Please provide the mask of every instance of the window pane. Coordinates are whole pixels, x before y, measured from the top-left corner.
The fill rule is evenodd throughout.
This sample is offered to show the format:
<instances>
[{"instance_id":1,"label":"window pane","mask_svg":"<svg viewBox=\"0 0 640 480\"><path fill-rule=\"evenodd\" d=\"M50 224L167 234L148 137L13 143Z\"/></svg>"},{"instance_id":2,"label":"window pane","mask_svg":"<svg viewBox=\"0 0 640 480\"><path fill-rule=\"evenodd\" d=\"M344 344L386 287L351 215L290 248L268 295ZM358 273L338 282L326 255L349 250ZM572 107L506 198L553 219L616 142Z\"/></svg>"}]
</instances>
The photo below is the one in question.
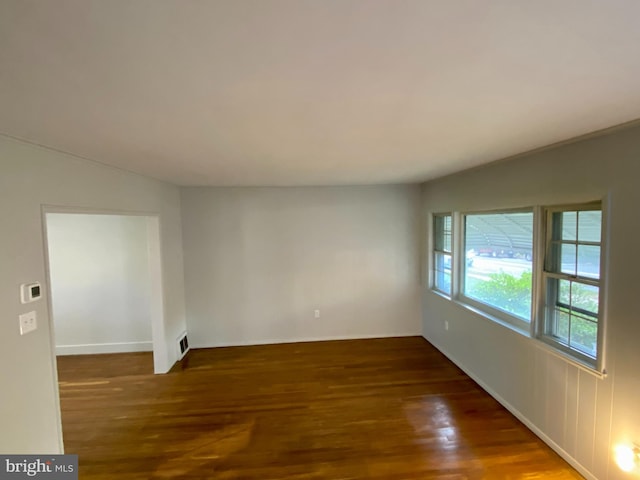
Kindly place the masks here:
<instances>
[{"instance_id":1,"label":"window pane","mask_svg":"<svg viewBox=\"0 0 640 480\"><path fill-rule=\"evenodd\" d=\"M526 259L530 261L532 257L533 229L533 213L527 212L525 213L478 214L467 215L465 219L465 242L467 251L473 250L478 256Z\"/></svg>"},{"instance_id":2,"label":"window pane","mask_svg":"<svg viewBox=\"0 0 640 480\"><path fill-rule=\"evenodd\" d=\"M438 290L449 295L451 292L451 257L452 256L436 252L434 255L434 262L435 266L434 271L434 287Z\"/></svg>"},{"instance_id":3,"label":"window pane","mask_svg":"<svg viewBox=\"0 0 640 480\"><path fill-rule=\"evenodd\" d=\"M572 275L576 275L576 267L577 263L576 256L576 245L562 243L564 244L560 244L561 252L561 272L567 274Z\"/></svg>"},{"instance_id":4,"label":"window pane","mask_svg":"<svg viewBox=\"0 0 640 480\"><path fill-rule=\"evenodd\" d=\"M434 230L434 249L440 251L444 250L444 238L443 234L444 226L444 217L440 216L433 216Z\"/></svg>"},{"instance_id":5,"label":"window pane","mask_svg":"<svg viewBox=\"0 0 640 480\"><path fill-rule=\"evenodd\" d=\"M577 237L577 227L578 217L577 212L573 211L574 212L559 212L554 215L561 215L561 225L562 239L564 240L575 241Z\"/></svg>"},{"instance_id":6,"label":"window pane","mask_svg":"<svg viewBox=\"0 0 640 480\"><path fill-rule=\"evenodd\" d=\"M600 279L600 246L582 245L578 245L578 275L595 279Z\"/></svg>"},{"instance_id":7,"label":"window pane","mask_svg":"<svg viewBox=\"0 0 640 480\"><path fill-rule=\"evenodd\" d=\"M553 325L553 331L550 333L558 340L565 344L569 344L569 334L570 316L565 309L554 309L555 321Z\"/></svg>"},{"instance_id":8,"label":"window pane","mask_svg":"<svg viewBox=\"0 0 640 480\"><path fill-rule=\"evenodd\" d=\"M553 278L547 278L547 298L551 300L547 305L547 310L545 329L545 334L550 336L564 344L568 345L569 341L571 298L571 282L567 280L560 280Z\"/></svg>"},{"instance_id":9,"label":"window pane","mask_svg":"<svg viewBox=\"0 0 640 480\"><path fill-rule=\"evenodd\" d=\"M450 215L438 215L434 217L434 246L436 250L451 252L452 219Z\"/></svg>"},{"instance_id":10,"label":"window pane","mask_svg":"<svg viewBox=\"0 0 640 480\"><path fill-rule=\"evenodd\" d=\"M593 242L600 243L601 239L602 211L580 211L578 219L578 234L579 232L578 240L581 242Z\"/></svg>"},{"instance_id":11,"label":"window pane","mask_svg":"<svg viewBox=\"0 0 640 480\"><path fill-rule=\"evenodd\" d=\"M599 287L572 282L571 291L571 306L586 315L590 314L594 317L597 317L599 312Z\"/></svg>"},{"instance_id":12,"label":"window pane","mask_svg":"<svg viewBox=\"0 0 640 480\"><path fill-rule=\"evenodd\" d=\"M531 312L533 221L533 212L519 213L474 214L465 216L465 250L468 256L464 266L464 294L473 299L509 313L530 322Z\"/></svg>"},{"instance_id":13,"label":"window pane","mask_svg":"<svg viewBox=\"0 0 640 480\"><path fill-rule=\"evenodd\" d=\"M597 323L594 322L584 317L575 315L571 315L571 323L570 346L590 356L595 357L597 350Z\"/></svg>"},{"instance_id":14,"label":"window pane","mask_svg":"<svg viewBox=\"0 0 640 480\"><path fill-rule=\"evenodd\" d=\"M567 280L552 280L552 282L557 282L559 285L558 299L558 303L562 304L566 306L571 306L571 282Z\"/></svg>"},{"instance_id":15,"label":"window pane","mask_svg":"<svg viewBox=\"0 0 640 480\"><path fill-rule=\"evenodd\" d=\"M547 305L547 320L545 333L555 340L595 358L597 346L597 330L599 299L599 290L597 286L586 285L578 282L548 278L547 283L547 296L553 303Z\"/></svg>"},{"instance_id":16,"label":"window pane","mask_svg":"<svg viewBox=\"0 0 640 480\"><path fill-rule=\"evenodd\" d=\"M551 272L557 273L561 273L569 275L576 275L577 263L577 247L575 244L567 243L553 242L550 247L551 251L547 259L546 269Z\"/></svg>"}]
</instances>

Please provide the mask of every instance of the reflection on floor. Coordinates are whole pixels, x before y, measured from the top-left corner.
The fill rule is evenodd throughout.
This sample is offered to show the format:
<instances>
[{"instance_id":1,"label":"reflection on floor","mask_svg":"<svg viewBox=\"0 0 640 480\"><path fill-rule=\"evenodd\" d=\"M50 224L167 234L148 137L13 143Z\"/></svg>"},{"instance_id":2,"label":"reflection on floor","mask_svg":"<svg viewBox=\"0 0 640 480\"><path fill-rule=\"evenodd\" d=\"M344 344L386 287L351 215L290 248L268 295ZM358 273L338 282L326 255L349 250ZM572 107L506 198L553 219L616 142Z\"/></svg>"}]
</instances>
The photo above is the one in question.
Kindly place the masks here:
<instances>
[{"instance_id":1,"label":"reflection on floor","mask_svg":"<svg viewBox=\"0 0 640 480\"><path fill-rule=\"evenodd\" d=\"M421 337L325 342L195 350L168 375L152 375L152 355L144 353L64 357L58 359L63 424L66 452L79 454L81 480L141 479L418 479L431 478L454 479L574 479L583 478L502 407Z\"/></svg>"}]
</instances>

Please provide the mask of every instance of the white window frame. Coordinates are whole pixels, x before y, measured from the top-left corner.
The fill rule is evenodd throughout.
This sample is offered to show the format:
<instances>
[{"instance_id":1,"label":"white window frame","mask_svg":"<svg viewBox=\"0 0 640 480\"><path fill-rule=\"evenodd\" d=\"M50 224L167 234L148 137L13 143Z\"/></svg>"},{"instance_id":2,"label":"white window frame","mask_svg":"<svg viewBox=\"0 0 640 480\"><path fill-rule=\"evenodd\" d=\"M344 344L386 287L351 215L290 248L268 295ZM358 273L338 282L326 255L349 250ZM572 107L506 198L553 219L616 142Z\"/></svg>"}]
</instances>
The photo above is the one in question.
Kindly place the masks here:
<instances>
[{"instance_id":1,"label":"white window frame","mask_svg":"<svg viewBox=\"0 0 640 480\"><path fill-rule=\"evenodd\" d=\"M536 331L536 338L570 359L599 373L604 373L604 353L606 321L605 317L606 283L606 260L607 222L605 206L605 201L579 204L545 207L544 211L543 260L539 265L540 279L538 286L539 294ZM548 298L547 280L551 278L569 281L579 284L597 286L599 290L599 298L597 324L596 356L592 357L581 351L571 347L558 340L548 332L550 319L548 313L552 299ZM554 271L550 264L553 235L553 214L561 212L571 212L573 211L600 211L602 214L600 242L581 242L576 238L575 245L598 245L600 249L600 271L598 279L580 276L578 272L574 275Z\"/></svg>"},{"instance_id":2,"label":"white window frame","mask_svg":"<svg viewBox=\"0 0 640 480\"><path fill-rule=\"evenodd\" d=\"M605 361L606 357L607 303L607 288L609 213L610 203L607 196L598 201L575 204L564 204L493 210L460 212L456 211L432 214L430 218L429 241L429 286L432 292L474 312L480 316L528 337L550 352L601 378L606 376ZM598 210L602 212L600 248L600 262L598 323L596 360L575 349L569 348L546 334L546 326L547 280L549 273L546 269L546 258L552 236L552 213L562 211L583 211L586 210ZM467 250L466 245L466 216L476 214L521 213L533 213L532 277L531 320L527 322L509 313L464 295L464 287ZM441 215L451 216L452 222L451 263L451 295L434 288L435 246L434 217Z\"/></svg>"},{"instance_id":3,"label":"white window frame","mask_svg":"<svg viewBox=\"0 0 640 480\"><path fill-rule=\"evenodd\" d=\"M434 291L451 299L454 291L453 284L454 279L455 249L455 227L454 216L452 212L442 212L431 214L430 231L430 241L431 245L430 254L430 288ZM437 264L436 257L438 254L443 255L449 255L451 259L450 270L450 291L446 292L438 287L436 280L437 273L436 268ZM440 217L449 217L451 225L451 240L450 245L451 251L441 250L437 248L437 243L436 236L437 232L436 225L436 219Z\"/></svg>"},{"instance_id":4,"label":"white window frame","mask_svg":"<svg viewBox=\"0 0 640 480\"><path fill-rule=\"evenodd\" d=\"M457 283L458 287L455 298L459 302L472 308L491 320L509 327L530 337L535 322L537 273L536 262L537 255L536 246L539 213L537 209L532 207L505 209L483 211L472 211L461 213L459 222L460 242L461 248L457 250L465 254L458 263L457 275L458 279ZM532 292L530 317L529 322L506 311L465 295L465 276L467 247L466 242L466 220L468 216L478 215L509 214L514 213L532 213L532 224Z\"/></svg>"}]
</instances>

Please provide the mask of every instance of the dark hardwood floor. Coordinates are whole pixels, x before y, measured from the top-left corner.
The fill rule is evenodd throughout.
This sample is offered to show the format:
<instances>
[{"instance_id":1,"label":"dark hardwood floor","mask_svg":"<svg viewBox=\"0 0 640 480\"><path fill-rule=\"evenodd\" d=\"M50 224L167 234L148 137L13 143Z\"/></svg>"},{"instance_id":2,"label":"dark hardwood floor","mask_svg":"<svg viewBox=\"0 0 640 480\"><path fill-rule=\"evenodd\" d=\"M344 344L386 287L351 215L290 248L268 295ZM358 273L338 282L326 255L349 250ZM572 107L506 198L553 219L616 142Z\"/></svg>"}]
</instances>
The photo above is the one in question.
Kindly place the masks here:
<instances>
[{"instance_id":1,"label":"dark hardwood floor","mask_svg":"<svg viewBox=\"0 0 640 480\"><path fill-rule=\"evenodd\" d=\"M193 350L186 361L166 375L153 375L151 353L58 357L58 363L64 436L66 452L79 454L80 479L304 479L577 479L582 478L538 438L422 338L416 337Z\"/></svg>"}]
</instances>

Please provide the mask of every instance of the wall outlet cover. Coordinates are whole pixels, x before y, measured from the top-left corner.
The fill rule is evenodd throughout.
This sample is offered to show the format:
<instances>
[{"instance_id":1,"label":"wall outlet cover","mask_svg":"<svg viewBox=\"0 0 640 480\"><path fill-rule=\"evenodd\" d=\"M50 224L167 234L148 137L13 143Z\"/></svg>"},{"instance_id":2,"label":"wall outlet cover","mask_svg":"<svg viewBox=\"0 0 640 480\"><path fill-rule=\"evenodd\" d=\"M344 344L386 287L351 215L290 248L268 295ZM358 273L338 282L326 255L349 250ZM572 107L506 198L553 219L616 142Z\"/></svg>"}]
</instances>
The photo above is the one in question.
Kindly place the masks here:
<instances>
[{"instance_id":1,"label":"wall outlet cover","mask_svg":"<svg viewBox=\"0 0 640 480\"><path fill-rule=\"evenodd\" d=\"M37 316L35 311L33 311L20 315L19 318L20 334L24 335L33 331L37 329Z\"/></svg>"}]
</instances>

